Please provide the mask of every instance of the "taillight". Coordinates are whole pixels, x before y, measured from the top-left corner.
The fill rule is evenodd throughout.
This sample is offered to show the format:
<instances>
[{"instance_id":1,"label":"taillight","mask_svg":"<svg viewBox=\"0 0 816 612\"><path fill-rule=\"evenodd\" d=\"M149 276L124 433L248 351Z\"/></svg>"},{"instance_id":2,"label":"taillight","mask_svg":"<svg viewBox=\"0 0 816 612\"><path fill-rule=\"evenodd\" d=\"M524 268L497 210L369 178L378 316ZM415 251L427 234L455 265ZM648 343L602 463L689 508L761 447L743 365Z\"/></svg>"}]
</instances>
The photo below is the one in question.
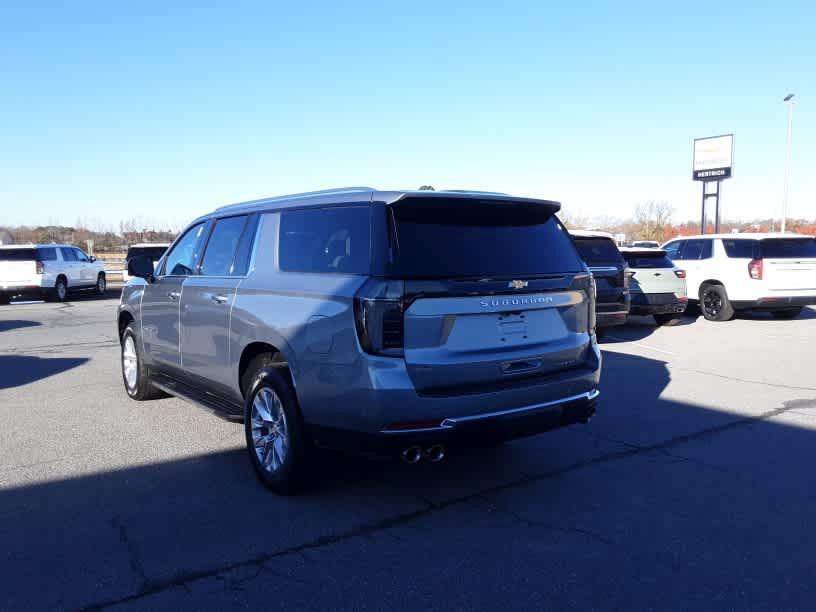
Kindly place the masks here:
<instances>
[{"instance_id":1,"label":"taillight","mask_svg":"<svg viewBox=\"0 0 816 612\"><path fill-rule=\"evenodd\" d=\"M750 278L756 280L761 280L763 277L763 259L755 259L750 261L748 265L748 270Z\"/></svg>"},{"instance_id":2,"label":"taillight","mask_svg":"<svg viewBox=\"0 0 816 612\"><path fill-rule=\"evenodd\" d=\"M36 274L43 274L44 272L44 263L41 261L36 261Z\"/></svg>"},{"instance_id":3,"label":"taillight","mask_svg":"<svg viewBox=\"0 0 816 612\"><path fill-rule=\"evenodd\" d=\"M596 325L596 300L597 292L596 283L594 277L590 272L583 274L578 274L574 276L569 289L583 290L587 294L588 308L588 330L590 333L594 332Z\"/></svg>"},{"instance_id":4,"label":"taillight","mask_svg":"<svg viewBox=\"0 0 816 612\"><path fill-rule=\"evenodd\" d=\"M402 356L404 345L404 281L370 279L358 291L354 299L355 321L359 340L363 349L370 354L390 356Z\"/></svg>"},{"instance_id":5,"label":"taillight","mask_svg":"<svg viewBox=\"0 0 816 612\"><path fill-rule=\"evenodd\" d=\"M675 275L679 278L684 279L686 278L686 272L683 270L678 269L674 271Z\"/></svg>"}]
</instances>

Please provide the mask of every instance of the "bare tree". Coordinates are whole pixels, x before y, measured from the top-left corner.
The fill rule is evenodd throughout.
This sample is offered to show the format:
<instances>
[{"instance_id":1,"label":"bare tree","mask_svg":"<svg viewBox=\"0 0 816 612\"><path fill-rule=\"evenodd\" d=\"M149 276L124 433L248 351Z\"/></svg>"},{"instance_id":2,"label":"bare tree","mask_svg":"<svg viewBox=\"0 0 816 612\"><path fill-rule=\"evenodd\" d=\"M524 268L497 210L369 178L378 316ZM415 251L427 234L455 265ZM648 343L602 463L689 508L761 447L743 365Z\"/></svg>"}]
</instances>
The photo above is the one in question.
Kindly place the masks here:
<instances>
[{"instance_id":1,"label":"bare tree","mask_svg":"<svg viewBox=\"0 0 816 612\"><path fill-rule=\"evenodd\" d=\"M420 192L421 191L435 191L434 187L430 185L423 185L419 187Z\"/></svg>"},{"instance_id":2,"label":"bare tree","mask_svg":"<svg viewBox=\"0 0 816 612\"><path fill-rule=\"evenodd\" d=\"M642 240L651 240L662 242L666 237L667 230L671 227L670 221L674 210L672 206L666 201L657 201L651 200L637 205L635 209L635 217L634 221L636 237Z\"/></svg>"}]
</instances>

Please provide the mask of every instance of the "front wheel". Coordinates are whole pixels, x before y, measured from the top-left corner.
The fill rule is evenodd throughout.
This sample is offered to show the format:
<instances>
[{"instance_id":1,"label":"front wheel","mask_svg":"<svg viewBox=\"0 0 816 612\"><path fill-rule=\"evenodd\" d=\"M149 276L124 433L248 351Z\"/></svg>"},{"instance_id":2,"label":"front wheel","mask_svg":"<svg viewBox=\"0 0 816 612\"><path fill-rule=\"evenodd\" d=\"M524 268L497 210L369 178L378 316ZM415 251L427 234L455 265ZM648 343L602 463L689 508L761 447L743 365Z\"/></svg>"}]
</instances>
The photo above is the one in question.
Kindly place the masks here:
<instances>
[{"instance_id":1,"label":"front wheel","mask_svg":"<svg viewBox=\"0 0 816 612\"><path fill-rule=\"evenodd\" d=\"M705 319L710 321L721 322L728 321L734 318L735 311L729 300L724 285L704 284L700 290L700 308Z\"/></svg>"},{"instance_id":2,"label":"front wheel","mask_svg":"<svg viewBox=\"0 0 816 612\"><path fill-rule=\"evenodd\" d=\"M775 311L772 311L771 313L773 317L779 320L788 320L795 319L801 312L803 308L799 307L797 308L793 308Z\"/></svg>"},{"instance_id":3,"label":"front wheel","mask_svg":"<svg viewBox=\"0 0 816 612\"><path fill-rule=\"evenodd\" d=\"M244 420L247 449L255 473L264 485L276 493L286 495L294 493L301 489L306 481L308 453L308 441L304 434L298 406L294 392L288 381L274 368L262 367L255 372L246 398Z\"/></svg>"},{"instance_id":4,"label":"front wheel","mask_svg":"<svg viewBox=\"0 0 816 612\"><path fill-rule=\"evenodd\" d=\"M143 360L143 356L137 336L135 323L131 322L126 328L121 339L121 361L123 382L127 393L131 398L137 401L143 401L165 397L165 393L153 386L150 381L148 372Z\"/></svg>"},{"instance_id":5,"label":"front wheel","mask_svg":"<svg viewBox=\"0 0 816 612\"><path fill-rule=\"evenodd\" d=\"M666 325L675 319L675 315L671 314L654 314L653 317L657 325L660 326Z\"/></svg>"},{"instance_id":6,"label":"front wheel","mask_svg":"<svg viewBox=\"0 0 816 612\"><path fill-rule=\"evenodd\" d=\"M106 291L106 277L104 273L99 273L96 284L95 289L96 294L100 296L104 296Z\"/></svg>"}]
</instances>

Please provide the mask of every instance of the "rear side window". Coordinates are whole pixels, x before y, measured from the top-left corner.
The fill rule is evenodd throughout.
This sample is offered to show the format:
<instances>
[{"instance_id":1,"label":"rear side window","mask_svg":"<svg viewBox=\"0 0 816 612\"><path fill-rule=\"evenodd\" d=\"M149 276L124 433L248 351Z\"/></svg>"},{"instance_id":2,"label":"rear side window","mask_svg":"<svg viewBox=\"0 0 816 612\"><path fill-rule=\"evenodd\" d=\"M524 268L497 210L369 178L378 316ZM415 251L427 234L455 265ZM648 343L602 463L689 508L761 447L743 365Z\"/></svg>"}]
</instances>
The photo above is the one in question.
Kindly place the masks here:
<instances>
[{"instance_id":1,"label":"rear side window","mask_svg":"<svg viewBox=\"0 0 816 612\"><path fill-rule=\"evenodd\" d=\"M38 248L37 251L38 259L41 261L56 261L57 257L56 248L52 247L48 247L46 248Z\"/></svg>"},{"instance_id":2,"label":"rear side window","mask_svg":"<svg viewBox=\"0 0 816 612\"><path fill-rule=\"evenodd\" d=\"M320 273L368 274L370 270L370 206L359 206L285 211L281 213L279 241L279 265L281 270Z\"/></svg>"},{"instance_id":3,"label":"rear side window","mask_svg":"<svg viewBox=\"0 0 816 612\"><path fill-rule=\"evenodd\" d=\"M755 250L759 242L755 240L739 239L723 239L722 243L727 256L730 258L738 258L753 259L755 256Z\"/></svg>"},{"instance_id":4,"label":"rear side window","mask_svg":"<svg viewBox=\"0 0 816 612\"><path fill-rule=\"evenodd\" d=\"M775 238L762 240L760 244L761 257L766 258L816 258L816 238Z\"/></svg>"},{"instance_id":5,"label":"rear side window","mask_svg":"<svg viewBox=\"0 0 816 612\"><path fill-rule=\"evenodd\" d=\"M611 239L605 238L574 237L574 241L581 257L589 266L604 263L618 264L623 262L620 252L615 244Z\"/></svg>"},{"instance_id":6,"label":"rear side window","mask_svg":"<svg viewBox=\"0 0 816 612\"><path fill-rule=\"evenodd\" d=\"M0 249L0 261L33 261L37 259L37 254L35 249L27 248L15 248L11 249Z\"/></svg>"},{"instance_id":7,"label":"rear side window","mask_svg":"<svg viewBox=\"0 0 816 612\"><path fill-rule=\"evenodd\" d=\"M67 247L60 247L60 251L62 256L63 261L68 262L73 262L77 261L77 258L73 248Z\"/></svg>"},{"instance_id":8,"label":"rear side window","mask_svg":"<svg viewBox=\"0 0 816 612\"><path fill-rule=\"evenodd\" d=\"M448 278L521 277L580 271L585 269L571 238L553 213L551 208L537 204L517 204L500 201L446 201L439 198L393 205L387 209L391 214L391 262L388 268L389 274L404 278Z\"/></svg>"},{"instance_id":9,"label":"rear side window","mask_svg":"<svg viewBox=\"0 0 816 612\"><path fill-rule=\"evenodd\" d=\"M623 255L629 266L633 268L672 268L674 264L668 256L662 252L651 253L647 252L624 252Z\"/></svg>"},{"instance_id":10,"label":"rear side window","mask_svg":"<svg viewBox=\"0 0 816 612\"><path fill-rule=\"evenodd\" d=\"M232 266L241 236L245 226L247 217L245 215L220 219L216 223L206 247L200 270L201 275L218 276L227 276L232 274Z\"/></svg>"}]
</instances>

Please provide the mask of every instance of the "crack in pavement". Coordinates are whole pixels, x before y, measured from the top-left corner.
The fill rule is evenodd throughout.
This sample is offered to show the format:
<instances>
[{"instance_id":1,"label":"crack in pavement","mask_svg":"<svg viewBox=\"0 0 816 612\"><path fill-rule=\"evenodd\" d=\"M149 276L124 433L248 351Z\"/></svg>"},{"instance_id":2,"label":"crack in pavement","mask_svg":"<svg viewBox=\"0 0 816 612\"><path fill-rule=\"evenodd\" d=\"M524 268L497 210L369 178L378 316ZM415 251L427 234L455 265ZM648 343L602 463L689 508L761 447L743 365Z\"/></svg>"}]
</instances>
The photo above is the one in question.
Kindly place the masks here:
<instances>
[{"instance_id":1,"label":"crack in pavement","mask_svg":"<svg viewBox=\"0 0 816 612\"><path fill-rule=\"evenodd\" d=\"M326 547L359 537L377 533L410 523L461 503L470 503L487 495L559 477L587 468L658 451L662 451L690 441L705 439L736 428L752 425L798 409L816 407L816 398L786 401L781 407L757 415L736 419L730 422L688 434L679 435L651 445L643 446L629 445L628 449L606 453L553 470L519 478L440 502L428 501L424 507L381 520L368 522L332 535L324 535L295 546L288 547L251 558L214 567L180 573L166 578L154 580L147 578L139 556L131 544L123 527L115 517L114 524L120 531L120 536L131 554L131 567L144 580L142 588L138 592L118 598L101 601L78 609L83 611L98 610L115 605L133 601L206 578L212 578L236 569L262 566L270 560ZM598 535L576 530L585 535Z\"/></svg>"},{"instance_id":2,"label":"crack in pavement","mask_svg":"<svg viewBox=\"0 0 816 612\"><path fill-rule=\"evenodd\" d=\"M128 553L129 563L132 571L139 578L141 583L140 587L142 591L149 582L146 574L141 556L135 545L129 537L126 527L117 515L111 521L111 526L118 531L121 543L125 545Z\"/></svg>"}]
</instances>

